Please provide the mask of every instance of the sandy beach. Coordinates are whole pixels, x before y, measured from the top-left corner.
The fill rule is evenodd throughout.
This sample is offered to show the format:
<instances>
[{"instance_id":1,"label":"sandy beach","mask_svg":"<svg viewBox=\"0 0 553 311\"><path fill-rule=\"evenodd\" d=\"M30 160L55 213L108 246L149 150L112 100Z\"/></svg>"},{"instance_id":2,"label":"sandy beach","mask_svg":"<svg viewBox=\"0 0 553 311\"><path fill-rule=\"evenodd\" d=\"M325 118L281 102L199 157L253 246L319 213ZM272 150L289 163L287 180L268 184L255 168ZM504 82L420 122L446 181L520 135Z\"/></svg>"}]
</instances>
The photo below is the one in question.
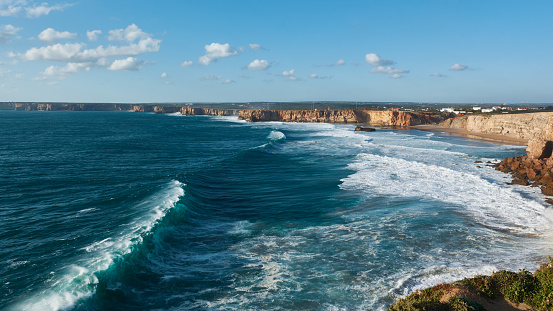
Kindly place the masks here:
<instances>
[{"instance_id":1,"label":"sandy beach","mask_svg":"<svg viewBox=\"0 0 553 311\"><path fill-rule=\"evenodd\" d=\"M528 144L528 140L498 134L494 134L474 132L468 131L463 129L444 127L433 125L418 125L414 126L411 126L411 128L419 130L444 133L445 134L461 136L490 143L499 144L507 144L525 146Z\"/></svg>"}]
</instances>

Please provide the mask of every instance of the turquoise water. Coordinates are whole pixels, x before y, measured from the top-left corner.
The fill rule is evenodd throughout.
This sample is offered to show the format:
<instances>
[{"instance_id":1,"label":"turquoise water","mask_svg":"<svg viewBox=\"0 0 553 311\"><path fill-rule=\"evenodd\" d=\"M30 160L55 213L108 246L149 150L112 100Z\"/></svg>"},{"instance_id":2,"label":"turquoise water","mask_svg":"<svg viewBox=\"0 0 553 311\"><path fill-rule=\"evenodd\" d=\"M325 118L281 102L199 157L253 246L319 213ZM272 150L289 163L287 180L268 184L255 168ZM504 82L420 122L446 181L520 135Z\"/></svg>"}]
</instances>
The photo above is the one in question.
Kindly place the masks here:
<instances>
[{"instance_id":1,"label":"turquoise water","mask_svg":"<svg viewBox=\"0 0 553 311\"><path fill-rule=\"evenodd\" d=\"M475 161L495 160L524 153L524 147L495 145L421 131L383 129L369 133L354 132L352 125L276 123L244 123L232 117L189 117L123 112L34 112L0 111L0 310L382 310L398 298L423 287L500 269L536 268L552 251L551 217L537 188L504 185L510 177Z\"/></svg>"}]
</instances>

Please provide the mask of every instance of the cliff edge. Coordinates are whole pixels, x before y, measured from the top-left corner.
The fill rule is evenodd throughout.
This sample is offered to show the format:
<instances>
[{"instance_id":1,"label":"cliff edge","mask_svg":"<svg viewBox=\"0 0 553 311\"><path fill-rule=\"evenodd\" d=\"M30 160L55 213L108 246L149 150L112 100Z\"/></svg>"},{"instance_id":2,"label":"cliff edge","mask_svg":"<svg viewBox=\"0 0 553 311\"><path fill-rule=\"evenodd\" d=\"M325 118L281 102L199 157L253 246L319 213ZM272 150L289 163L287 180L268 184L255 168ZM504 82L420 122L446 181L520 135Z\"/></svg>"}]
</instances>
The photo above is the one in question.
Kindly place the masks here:
<instances>
[{"instance_id":1,"label":"cliff edge","mask_svg":"<svg viewBox=\"0 0 553 311\"><path fill-rule=\"evenodd\" d=\"M536 138L548 140L553 140L553 112L538 112L536 113L506 114L492 115L480 115L460 116L450 119L444 121L439 124L440 126L459 129L463 129L472 132L492 134L497 134L519 139L523 139L530 140Z\"/></svg>"},{"instance_id":2,"label":"cliff edge","mask_svg":"<svg viewBox=\"0 0 553 311\"><path fill-rule=\"evenodd\" d=\"M440 117L410 112L385 110L387 111L369 110L355 110L351 109L347 110L327 109L329 110L241 110L239 113L239 119L252 122L267 121L290 122L306 122L329 123L366 123L379 126L397 126L401 127L425 124L432 124L442 120Z\"/></svg>"}]
</instances>

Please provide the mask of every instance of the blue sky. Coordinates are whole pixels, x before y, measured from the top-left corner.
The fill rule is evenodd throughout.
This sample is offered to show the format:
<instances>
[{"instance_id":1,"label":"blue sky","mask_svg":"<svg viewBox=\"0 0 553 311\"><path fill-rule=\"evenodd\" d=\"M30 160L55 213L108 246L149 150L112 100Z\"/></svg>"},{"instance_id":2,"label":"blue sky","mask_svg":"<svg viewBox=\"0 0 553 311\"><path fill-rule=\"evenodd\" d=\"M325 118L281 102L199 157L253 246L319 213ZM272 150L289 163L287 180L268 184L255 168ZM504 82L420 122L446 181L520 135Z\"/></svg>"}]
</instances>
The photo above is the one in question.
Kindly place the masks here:
<instances>
[{"instance_id":1,"label":"blue sky","mask_svg":"<svg viewBox=\"0 0 553 311\"><path fill-rule=\"evenodd\" d=\"M116 1L90 0L66 1L0 0L0 101L129 102L233 102L256 101L393 101L464 103L494 102L498 103L553 102L553 0L508 1L415 1L407 0L323 1L229 1Z\"/></svg>"}]
</instances>

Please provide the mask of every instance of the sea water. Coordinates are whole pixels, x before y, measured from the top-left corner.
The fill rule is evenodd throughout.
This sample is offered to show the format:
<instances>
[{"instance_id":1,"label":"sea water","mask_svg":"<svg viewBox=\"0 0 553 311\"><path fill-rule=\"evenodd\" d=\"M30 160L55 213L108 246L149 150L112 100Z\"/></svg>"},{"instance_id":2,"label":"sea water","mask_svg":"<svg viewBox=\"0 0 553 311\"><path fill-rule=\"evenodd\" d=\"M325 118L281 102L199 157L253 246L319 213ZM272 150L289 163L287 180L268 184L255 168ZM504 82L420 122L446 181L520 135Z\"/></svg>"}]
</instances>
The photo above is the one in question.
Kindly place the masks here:
<instances>
[{"instance_id":1,"label":"sea water","mask_svg":"<svg viewBox=\"0 0 553 311\"><path fill-rule=\"evenodd\" d=\"M36 112L0 111L0 310L384 310L397 299L417 289L501 269L534 269L553 253L551 218L539 189L505 184L511 177L495 170L486 163L525 153L523 147L491 144L440 134L412 130L380 129L375 132L354 132L352 125L282 123L245 123L234 117L190 117L124 112Z\"/></svg>"}]
</instances>

